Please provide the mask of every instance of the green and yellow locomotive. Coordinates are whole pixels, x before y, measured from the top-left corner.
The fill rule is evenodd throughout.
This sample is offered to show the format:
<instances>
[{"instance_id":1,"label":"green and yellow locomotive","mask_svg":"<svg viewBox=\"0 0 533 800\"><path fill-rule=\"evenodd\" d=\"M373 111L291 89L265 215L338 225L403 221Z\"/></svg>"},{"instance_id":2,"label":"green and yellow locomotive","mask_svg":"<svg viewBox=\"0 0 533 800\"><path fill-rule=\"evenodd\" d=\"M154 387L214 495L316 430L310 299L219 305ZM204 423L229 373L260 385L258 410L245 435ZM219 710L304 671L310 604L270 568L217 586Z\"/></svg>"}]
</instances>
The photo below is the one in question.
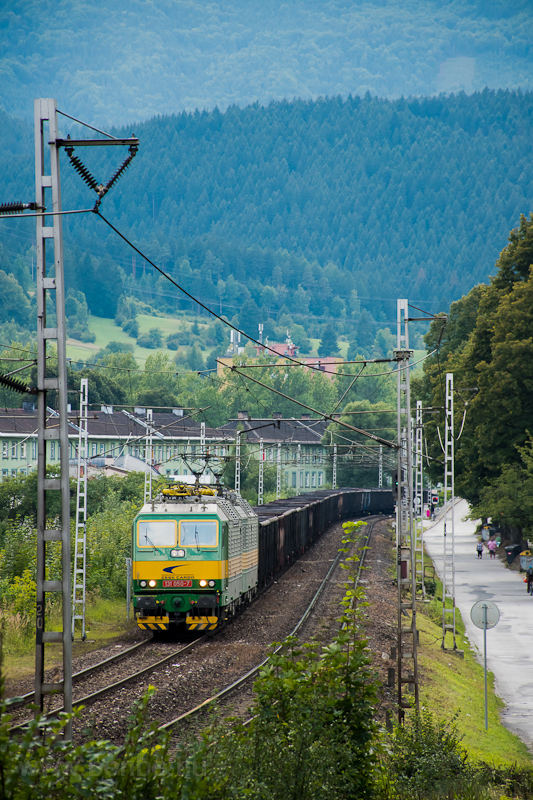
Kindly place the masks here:
<instances>
[{"instance_id":1,"label":"green and yellow locomotive","mask_svg":"<svg viewBox=\"0 0 533 800\"><path fill-rule=\"evenodd\" d=\"M176 485L165 489L153 500L143 506L133 523L133 577L134 609L138 627L155 630L165 630L172 626L184 626L190 630L212 630L256 594L258 582L258 518L248 503L234 492L198 485Z\"/></svg>"}]
</instances>

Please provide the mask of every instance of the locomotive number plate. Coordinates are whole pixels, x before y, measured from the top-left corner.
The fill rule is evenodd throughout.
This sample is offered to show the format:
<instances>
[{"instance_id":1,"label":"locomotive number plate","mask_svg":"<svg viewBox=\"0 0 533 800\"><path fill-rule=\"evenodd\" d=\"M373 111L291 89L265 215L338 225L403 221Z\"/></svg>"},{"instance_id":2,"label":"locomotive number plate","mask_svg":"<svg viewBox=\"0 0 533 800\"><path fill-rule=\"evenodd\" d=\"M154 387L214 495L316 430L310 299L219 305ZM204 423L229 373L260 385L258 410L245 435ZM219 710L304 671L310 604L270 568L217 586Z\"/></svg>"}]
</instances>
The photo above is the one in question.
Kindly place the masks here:
<instances>
[{"instance_id":1,"label":"locomotive number plate","mask_svg":"<svg viewBox=\"0 0 533 800\"><path fill-rule=\"evenodd\" d=\"M192 580L176 579L172 580L168 579L169 580L163 580L162 584L164 588L188 588L192 587Z\"/></svg>"}]
</instances>

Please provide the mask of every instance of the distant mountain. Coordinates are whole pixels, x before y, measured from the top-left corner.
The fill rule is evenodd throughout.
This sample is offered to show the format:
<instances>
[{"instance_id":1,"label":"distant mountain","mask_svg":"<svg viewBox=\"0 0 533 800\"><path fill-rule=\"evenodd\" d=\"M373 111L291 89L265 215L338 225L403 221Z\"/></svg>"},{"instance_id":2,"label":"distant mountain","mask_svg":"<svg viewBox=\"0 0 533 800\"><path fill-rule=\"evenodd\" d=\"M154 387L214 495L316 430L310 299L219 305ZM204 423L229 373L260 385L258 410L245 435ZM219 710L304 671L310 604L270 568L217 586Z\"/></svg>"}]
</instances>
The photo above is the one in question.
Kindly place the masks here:
<instances>
[{"instance_id":1,"label":"distant mountain","mask_svg":"<svg viewBox=\"0 0 533 800\"><path fill-rule=\"evenodd\" d=\"M530 156L533 93L486 91L472 95L389 101L369 97L273 103L268 106L159 117L134 127L141 143L139 153L123 178L104 199L101 211L157 264L169 272L178 283L216 311L236 320L250 335L257 335L257 321L272 322L269 337L281 335L272 326L302 325L299 335L320 338L327 322L334 321L337 335L344 334L355 346L370 352L379 327L394 330L396 297L405 297L437 313L488 277L510 231L533 206L533 170ZM84 293L91 313L113 318L123 292L166 312L198 309L93 216L65 217L66 277L69 288ZM22 122L13 127L6 116L0 122L6 138L0 154L4 200L33 197L32 130ZM21 284L28 279L15 255L23 253L29 270L32 222L3 220L0 224L0 269L18 273ZM72 169L65 154L61 159L64 208L87 208L96 198ZM115 148L79 148L78 154L98 178L106 179L123 157Z\"/></svg>"},{"instance_id":2,"label":"distant mountain","mask_svg":"<svg viewBox=\"0 0 533 800\"><path fill-rule=\"evenodd\" d=\"M221 0L210 2L199 0L130 0L126 3L103 0L10 0L0 6L0 104L11 114L31 118L34 97L56 97L63 111L97 125L123 124L184 110L226 108L233 104L267 103L273 100L370 93L382 97L437 94L441 92L478 91L485 87L533 89L533 14L530 0L342 0Z\"/></svg>"}]
</instances>

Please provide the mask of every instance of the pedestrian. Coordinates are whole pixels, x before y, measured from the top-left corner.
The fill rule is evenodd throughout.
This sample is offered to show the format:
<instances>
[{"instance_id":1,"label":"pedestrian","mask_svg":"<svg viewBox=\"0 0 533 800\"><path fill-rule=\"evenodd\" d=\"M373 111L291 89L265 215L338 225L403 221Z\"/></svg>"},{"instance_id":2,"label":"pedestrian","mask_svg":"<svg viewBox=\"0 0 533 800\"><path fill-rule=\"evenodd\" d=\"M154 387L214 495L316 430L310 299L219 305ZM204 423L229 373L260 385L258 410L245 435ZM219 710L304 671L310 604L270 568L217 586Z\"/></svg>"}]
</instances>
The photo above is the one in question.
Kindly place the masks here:
<instances>
[{"instance_id":1,"label":"pedestrian","mask_svg":"<svg viewBox=\"0 0 533 800\"><path fill-rule=\"evenodd\" d=\"M491 538L488 542L487 546L490 554L490 558L496 558L496 554L495 551L497 547L496 541L495 540Z\"/></svg>"},{"instance_id":2,"label":"pedestrian","mask_svg":"<svg viewBox=\"0 0 533 800\"><path fill-rule=\"evenodd\" d=\"M526 573L527 585L527 593L529 594L533 594L533 567L531 564L527 569Z\"/></svg>"},{"instance_id":3,"label":"pedestrian","mask_svg":"<svg viewBox=\"0 0 533 800\"><path fill-rule=\"evenodd\" d=\"M481 559L483 554L483 544L481 540L479 540L476 547L478 558L479 559Z\"/></svg>"}]
</instances>

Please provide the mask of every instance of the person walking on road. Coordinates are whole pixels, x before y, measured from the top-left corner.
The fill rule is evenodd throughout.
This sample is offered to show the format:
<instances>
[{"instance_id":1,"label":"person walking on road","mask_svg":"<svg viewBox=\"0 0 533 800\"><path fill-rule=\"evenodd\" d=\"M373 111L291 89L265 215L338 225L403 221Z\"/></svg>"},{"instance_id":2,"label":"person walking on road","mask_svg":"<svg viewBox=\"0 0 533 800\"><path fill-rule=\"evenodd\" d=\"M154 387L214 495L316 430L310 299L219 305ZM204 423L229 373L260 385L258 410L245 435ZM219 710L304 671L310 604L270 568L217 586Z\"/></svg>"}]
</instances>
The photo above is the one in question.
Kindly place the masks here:
<instances>
[{"instance_id":1,"label":"person walking on road","mask_svg":"<svg viewBox=\"0 0 533 800\"><path fill-rule=\"evenodd\" d=\"M478 559L481 559L483 555L483 544L481 540L479 540L476 547Z\"/></svg>"},{"instance_id":2,"label":"person walking on road","mask_svg":"<svg viewBox=\"0 0 533 800\"><path fill-rule=\"evenodd\" d=\"M488 542L487 546L490 554L490 558L496 558L496 553L495 553L497 546L496 542L494 539L490 539Z\"/></svg>"},{"instance_id":3,"label":"person walking on road","mask_svg":"<svg viewBox=\"0 0 533 800\"><path fill-rule=\"evenodd\" d=\"M533 567L531 564L527 569L526 573L527 587L527 591L528 595L533 594Z\"/></svg>"}]
</instances>

